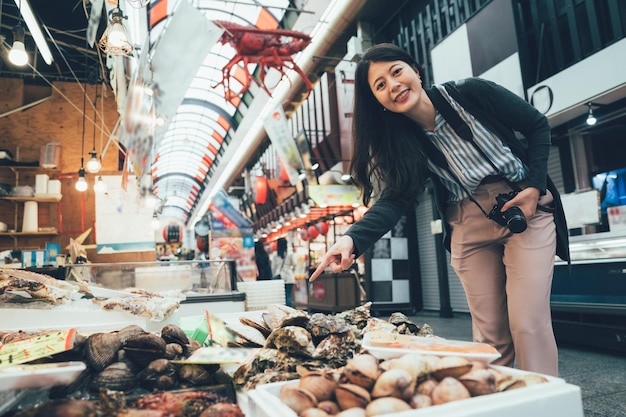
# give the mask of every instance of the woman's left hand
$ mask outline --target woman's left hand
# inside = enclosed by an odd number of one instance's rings
[[[510,208],[516,206],[520,208],[524,215],[526,219],[530,218],[534,215],[536,211],[537,205],[540,195],[539,189],[533,187],[529,187],[519,192],[513,199],[512,199],[503,205],[501,211],[504,212]]]

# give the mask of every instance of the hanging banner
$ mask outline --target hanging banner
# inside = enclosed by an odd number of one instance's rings
[[[294,185],[300,181],[299,175],[304,169],[302,159],[296,143],[293,137],[288,124],[286,116],[281,105],[279,105],[267,114],[263,120],[264,127],[270,139],[276,150],[288,176],[290,183]]]
[[[211,209],[220,213],[236,226],[241,229],[245,228],[249,228],[252,226],[252,222],[241,213],[230,201],[227,194],[224,190],[220,190],[213,196],[211,204]],[[225,226],[228,226],[228,222],[226,222]]]

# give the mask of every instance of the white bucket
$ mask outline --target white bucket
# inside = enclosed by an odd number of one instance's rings
[[[61,181],[59,180],[50,180],[48,183],[47,190],[47,194],[56,196],[60,196],[61,194]]]
[[[23,219],[22,232],[38,232],[38,206],[37,202],[31,201],[27,201],[24,205],[24,214]]]
[[[47,194],[48,190],[48,186],[49,176],[45,174],[38,174],[36,175],[35,184],[35,195],[42,195]]]

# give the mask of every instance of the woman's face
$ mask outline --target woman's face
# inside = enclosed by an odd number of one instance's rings
[[[370,63],[368,74],[368,80],[370,88],[374,96],[383,107],[390,111],[398,113],[406,113],[415,108],[421,96],[423,91],[419,74],[414,68],[404,61],[399,60],[388,62],[374,62]]]

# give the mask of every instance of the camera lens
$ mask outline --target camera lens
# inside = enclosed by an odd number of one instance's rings
[[[504,214],[507,226],[512,233],[521,233],[527,228],[527,224],[524,216],[521,210],[517,207],[512,207],[505,211]]]

